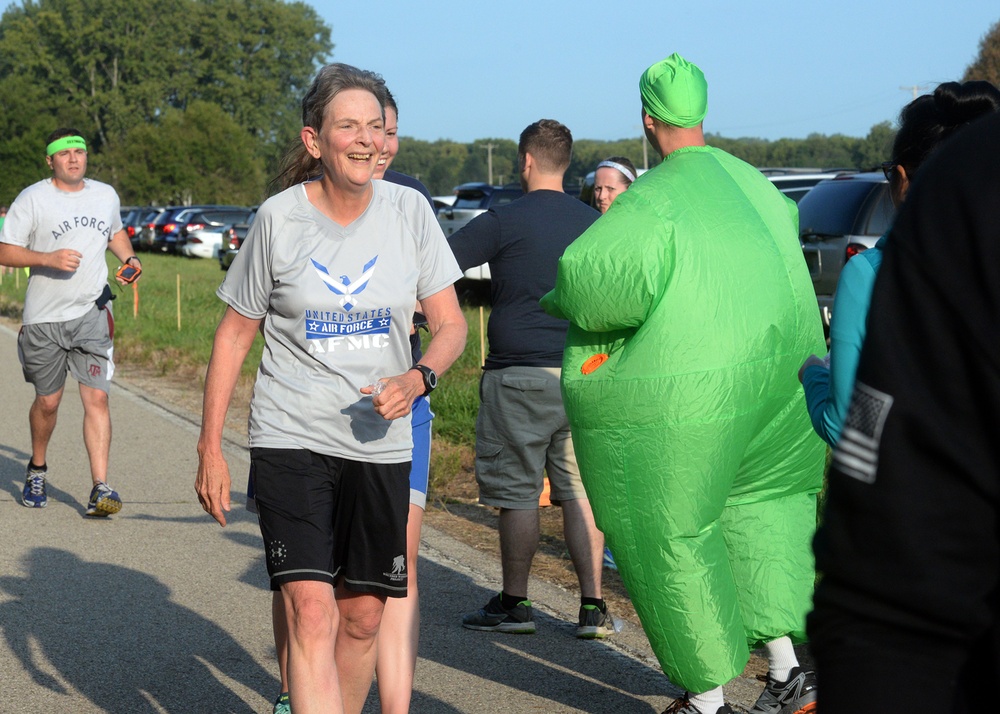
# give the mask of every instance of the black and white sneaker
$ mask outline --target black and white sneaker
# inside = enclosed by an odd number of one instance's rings
[[[685,694],[683,698],[676,700],[664,710],[663,714],[703,714],[703,712],[691,703],[689,699],[689,695]],[[735,714],[734,710],[729,706],[725,704],[721,707],[713,714]]]
[[[817,694],[818,686],[815,672],[797,667],[792,669],[787,680],[783,682],[777,682],[769,676],[764,690],[753,707],[749,710],[749,714],[814,714],[817,710]]]

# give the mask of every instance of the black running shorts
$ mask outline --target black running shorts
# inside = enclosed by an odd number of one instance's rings
[[[266,563],[272,590],[279,590],[282,583],[305,580],[323,581],[335,586],[341,583],[351,591],[372,593],[392,597],[405,597],[407,592],[406,531],[409,500],[409,480],[410,462],[387,464],[364,463],[297,449],[252,448],[251,453],[251,475],[265,549]]]

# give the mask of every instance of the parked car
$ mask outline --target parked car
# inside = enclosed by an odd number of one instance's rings
[[[235,224],[246,224],[253,208],[240,208],[238,209],[218,209],[206,210],[192,214],[180,228],[176,244],[177,252],[188,257],[215,258],[223,244],[223,234],[226,229]]]
[[[510,203],[524,194],[519,184],[509,184],[502,186],[492,186],[486,183],[465,183],[455,188],[455,200],[452,205],[439,208],[437,217],[446,237],[450,236],[477,216],[491,208]],[[490,275],[488,263],[465,270],[465,277],[472,280],[490,280]]]
[[[252,209],[245,221],[245,222],[229,226],[224,229],[222,239],[222,244],[218,251],[218,259],[222,270],[227,271],[235,258],[247,234],[256,214],[256,209]]]
[[[146,209],[136,229],[136,233],[137,237],[135,243],[137,250],[151,250],[155,233],[155,222],[160,215],[168,209],[165,207],[151,207]]]
[[[844,169],[834,169],[819,171],[811,169],[786,169],[760,169],[779,190],[797,203],[815,186],[822,181],[830,179],[840,175],[857,173],[856,170]]]
[[[142,246],[148,251],[168,252],[163,233],[168,230],[172,232],[176,227],[176,222],[172,221],[174,216],[188,207],[182,206],[168,206],[158,209],[152,219],[144,226],[141,239]]]
[[[141,207],[123,206],[121,209],[121,215],[122,225],[128,236],[132,245],[133,251],[138,250],[139,238],[142,225],[142,220],[148,211],[147,208]]]
[[[448,195],[446,196],[433,196],[432,199],[436,214],[442,207],[449,207],[454,204],[456,197],[455,195]]]
[[[209,204],[188,206],[170,207],[159,216],[154,223],[151,249],[158,252],[178,253],[178,239],[186,226],[197,223],[195,218],[204,211],[211,210],[247,210],[243,207],[214,205]]]
[[[799,214],[800,238],[805,259],[810,272],[825,327],[829,329],[835,292],[841,271],[849,258],[873,246],[890,227],[894,214],[888,183],[882,172],[849,174],[819,182],[798,203]]]

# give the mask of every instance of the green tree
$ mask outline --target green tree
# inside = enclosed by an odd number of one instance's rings
[[[856,157],[853,165],[866,169],[876,169],[880,163],[889,159],[892,145],[896,132],[887,120],[872,127],[865,139],[859,142]]]
[[[254,151],[255,139],[217,105],[198,100],[183,110],[168,108],[158,125],[141,125],[133,129],[119,148],[108,152],[113,158],[119,150],[127,159],[117,163],[122,166],[116,185],[124,205],[151,202],[164,205],[196,202],[250,205],[261,202],[264,182],[264,162]],[[106,167],[102,161],[93,171],[96,178],[103,178]]]
[[[89,136],[92,152],[114,145],[135,122],[152,119],[151,114],[161,107],[160,99],[169,91],[170,83],[187,69],[183,50],[190,36],[183,0],[123,0],[113,5],[99,0],[25,0],[22,7],[10,6],[0,21],[0,75],[6,79],[29,79],[44,90],[43,99],[31,109],[30,115],[48,117],[53,124],[75,125]],[[20,99],[5,92],[8,109],[17,107]]]
[[[418,178],[435,195],[450,195],[454,187],[460,183],[459,172],[470,151],[469,145],[443,139],[433,142],[429,142],[406,137],[400,139],[401,149],[393,165],[394,169]]]
[[[171,108],[183,111],[198,100],[215,104],[253,139],[251,154],[272,161],[297,129],[298,103],[306,85],[332,49],[330,32],[309,5],[278,0],[64,0],[23,0],[22,4],[9,6],[0,19],[0,92],[4,98],[5,133],[0,141],[0,159],[17,180],[32,172],[36,164],[13,167],[7,162],[20,156],[19,144],[39,145],[47,133],[58,126],[76,126],[90,143],[91,160],[113,184],[125,170],[130,157],[118,150],[137,126],[160,124]],[[0,175],[0,197],[11,193],[11,179]],[[208,152],[224,152],[224,147],[206,146]],[[193,165],[213,163],[199,158]]]
[[[288,142],[296,137],[301,127],[301,100],[316,71],[332,50],[329,28],[324,25],[314,9],[303,2],[286,3],[279,0],[205,0],[195,4],[200,14],[195,24],[202,28],[192,40],[195,71],[191,74],[196,80],[181,100],[203,100],[217,104],[260,142],[262,154],[274,166]]]
[[[980,42],[978,55],[972,64],[967,68],[963,77],[963,81],[978,80],[988,81],[995,85],[1000,87],[1000,21],[997,21],[982,38]]]

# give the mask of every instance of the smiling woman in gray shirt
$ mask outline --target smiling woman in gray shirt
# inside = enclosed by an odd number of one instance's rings
[[[374,645],[386,597],[406,596],[405,530],[409,496],[410,408],[416,396],[428,392],[463,350],[467,328],[452,285],[461,274],[427,203],[418,193],[371,179],[385,139],[381,77],[346,65],[323,67],[303,101],[302,146],[293,154],[281,178],[286,189],[264,203],[218,295],[229,304],[217,331],[206,381],[197,488],[203,507],[223,526],[230,503],[230,477],[221,449],[222,423],[241,365],[258,330],[266,342],[252,399],[250,423],[251,471],[272,588],[283,594],[289,638],[287,658],[291,702],[296,712],[360,712],[372,681],[376,652]],[[416,300],[420,300],[434,336],[418,367],[410,362],[409,331]]]

